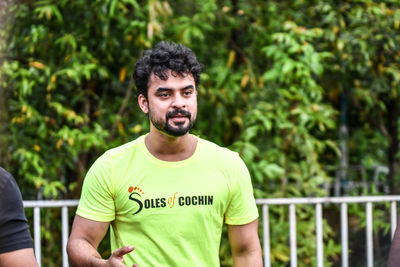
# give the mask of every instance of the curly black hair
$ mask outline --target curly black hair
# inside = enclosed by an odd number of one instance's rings
[[[171,42],[162,41],[155,45],[153,49],[145,50],[141,58],[136,63],[133,76],[137,89],[137,96],[141,94],[147,98],[148,84],[151,74],[153,74],[163,80],[168,80],[168,71],[170,70],[181,76],[189,73],[193,75],[195,81],[196,89],[197,89],[200,82],[200,75],[203,70],[203,65],[199,63],[193,51],[185,46]]]

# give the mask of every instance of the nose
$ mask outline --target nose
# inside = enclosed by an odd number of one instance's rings
[[[172,106],[174,108],[178,108],[180,109],[186,107],[186,103],[184,97],[180,94],[175,94],[173,99]]]

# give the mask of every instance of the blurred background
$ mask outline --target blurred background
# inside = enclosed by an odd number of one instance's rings
[[[28,0],[22,1],[1,0],[0,12],[0,164],[15,176],[25,200],[78,199],[85,174],[96,158],[106,150],[136,138],[149,130],[148,121],[138,107],[131,76],[135,62],[142,52],[163,39],[184,44],[193,50],[205,68],[199,91],[199,114],[193,133],[239,152],[251,172],[256,198],[382,195],[400,194],[399,164],[400,110],[400,2],[396,0],[373,1],[299,0],[288,1],[244,0]],[[289,261],[287,208],[274,206],[270,214],[270,225],[276,225],[271,234],[271,252],[272,266],[287,266]],[[315,266],[315,241],[313,209],[306,207],[296,210],[300,220],[297,225],[298,266]],[[58,224],[59,210],[42,211],[43,266],[60,266]],[[324,266],[339,266],[340,236],[335,219],[338,215],[338,208],[332,205],[324,214]],[[385,210],[374,207],[374,230],[376,266],[384,265],[390,245],[389,225]],[[364,234],[360,229],[365,225],[363,208],[355,204],[349,207],[349,226],[356,236]],[[365,245],[354,237],[350,257],[351,266],[365,266],[359,256],[365,254]],[[221,266],[232,266],[228,242],[224,239],[221,245]],[[104,257],[109,253],[107,243],[102,246]],[[26,210],[28,218],[33,212]]]

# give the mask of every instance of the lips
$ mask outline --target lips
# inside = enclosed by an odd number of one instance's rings
[[[176,116],[171,116],[170,118],[173,122],[178,123],[185,122],[188,117],[189,116],[178,115]]]
[[[183,110],[173,110],[175,111],[168,112],[166,115],[167,120],[170,119],[172,119],[174,121],[180,122],[185,120],[186,118],[190,119],[191,115],[191,113],[187,111]]]

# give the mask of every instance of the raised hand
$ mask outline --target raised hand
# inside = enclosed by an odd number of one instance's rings
[[[127,266],[123,264],[123,256],[128,253],[132,252],[134,250],[134,246],[124,246],[115,250],[107,261],[109,267],[120,267],[125,266],[125,267]],[[133,263],[132,267],[139,267],[138,265],[134,264]]]

